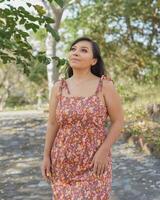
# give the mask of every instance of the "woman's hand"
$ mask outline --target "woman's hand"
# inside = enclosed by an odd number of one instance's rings
[[[95,165],[94,166],[93,170],[96,175],[98,176],[102,176],[105,171],[107,167],[108,162],[107,157],[108,153],[106,149],[100,147],[96,153],[95,154],[91,163],[91,165]]]
[[[41,165],[41,172],[43,177],[46,181],[50,181],[51,179],[51,163],[49,155],[48,157],[44,157]]]

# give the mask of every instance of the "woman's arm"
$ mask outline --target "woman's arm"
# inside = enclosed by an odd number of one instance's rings
[[[123,129],[124,119],[124,115],[122,106],[121,99],[119,95],[116,90],[112,81],[104,80],[103,81],[103,93],[105,101],[108,111],[111,122],[111,126],[109,130],[106,138],[104,142],[100,147],[106,151],[109,150],[119,137],[121,133],[122,127]]]
[[[49,114],[47,126],[47,130],[45,138],[44,155],[44,157],[46,157],[50,156],[51,149],[55,138],[58,130],[58,125],[56,119],[56,109],[58,101],[57,96],[59,90],[59,86],[60,82],[58,81],[57,81],[52,88],[51,95],[49,103]]]

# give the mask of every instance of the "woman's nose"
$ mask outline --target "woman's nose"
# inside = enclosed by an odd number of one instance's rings
[[[79,50],[77,49],[73,52],[74,53],[72,54],[77,56],[79,54]]]

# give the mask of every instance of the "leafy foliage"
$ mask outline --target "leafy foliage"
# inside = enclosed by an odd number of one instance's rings
[[[94,39],[100,46],[105,63],[108,70],[116,80],[122,76],[127,78],[128,76],[137,81],[158,82],[158,77],[160,73],[160,51],[159,47],[160,35],[160,5],[158,0],[152,1],[147,0],[145,1],[114,0],[102,1],[91,0],[91,1],[80,2],[79,5],[75,4],[71,5],[68,12],[70,13],[63,23],[64,32],[63,32],[65,40],[71,41],[80,36],[86,35]]]
[[[27,7],[32,7],[37,13],[36,17],[33,15],[24,8],[25,7],[19,6],[18,8],[12,7],[14,6],[9,5],[5,8],[0,8],[0,44],[1,42],[0,49],[0,58],[4,64],[12,62],[23,65],[25,71],[27,71],[28,66],[31,59],[37,59],[42,63],[47,64],[50,62],[50,58],[45,57],[45,52],[39,52],[35,57],[33,53],[33,48],[28,39],[31,31],[35,33],[41,28],[45,28],[47,32],[50,32],[57,42],[58,40],[59,42],[59,37],[58,33],[54,30],[50,24],[54,24],[54,19],[50,18],[51,17],[46,16],[46,11],[43,6],[37,5],[33,5],[29,3],[27,3]],[[58,1],[57,3],[61,4],[62,3]]]

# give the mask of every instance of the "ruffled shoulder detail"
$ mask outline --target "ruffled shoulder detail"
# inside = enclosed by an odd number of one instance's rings
[[[66,81],[65,78],[63,78],[59,79],[59,80],[61,84],[60,85],[60,93],[62,93],[63,88],[67,89],[67,90],[70,95],[70,92]]]
[[[102,75],[101,78],[101,80],[108,80],[113,82],[114,83],[113,79],[111,77],[104,75]]]

